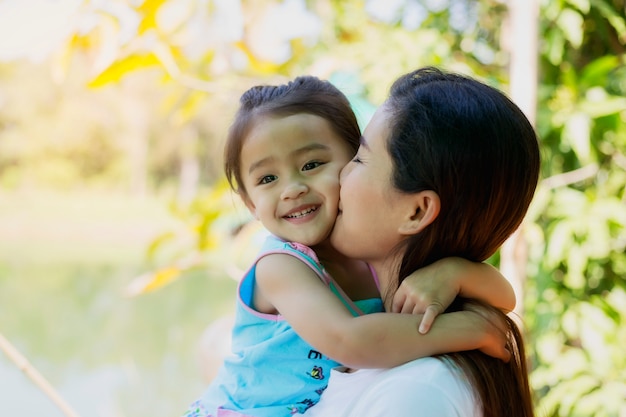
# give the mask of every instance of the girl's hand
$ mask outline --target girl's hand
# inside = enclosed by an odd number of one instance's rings
[[[451,257],[442,259],[416,271],[404,279],[394,297],[391,311],[401,313],[424,314],[418,330],[423,334],[428,332],[437,316],[447,310],[457,296],[480,300],[505,311],[512,311],[515,306],[515,293],[512,286],[498,270],[489,264],[469,261],[463,258]]]
[[[419,327],[419,332],[424,334],[429,331],[436,317],[445,311],[454,300],[461,290],[460,272],[469,261],[459,258],[445,258],[416,271],[404,279],[394,296],[392,307],[392,312],[424,315]]]

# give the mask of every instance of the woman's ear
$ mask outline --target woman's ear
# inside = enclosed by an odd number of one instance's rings
[[[410,212],[407,212],[407,215],[401,225],[400,224],[399,232],[406,235],[411,235],[416,234],[422,231],[436,219],[440,211],[440,200],[438,194],[430,189],[416,194],[411,198]]]

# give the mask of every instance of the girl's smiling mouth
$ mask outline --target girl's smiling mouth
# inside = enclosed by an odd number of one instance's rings
[[[303,209],[299,208],[282,217],[288,219],[301,219],[317,211],[319,207],[320,206],[312,206]]]

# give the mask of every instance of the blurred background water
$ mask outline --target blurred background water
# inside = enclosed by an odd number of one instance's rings
[[[156,199],[132,199],[114,196],[4,193],[0,195],[0,328],[5,336],[38,369],[81,416],[177,416],[200,393],[205,385],[198,359],[198,345],[203,329],[215,318],[230,311],[235,282],[207,271],[194,272],[169,286],[167,291],[158,291],[135,297],[125,297],[125,290],[132,278],[146,269],[145,249],[152,238],[175,222],[167,212],[165,203]],[[0,416],[64,416],[55,406],[7,356],[0,354]]]

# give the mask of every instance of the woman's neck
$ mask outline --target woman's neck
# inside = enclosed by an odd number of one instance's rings
[[[401,258],[390,254],[386,257],[378,260],[371,260],[369,263],[376,273],[379,281],[381,297],[385,305],[385,309],[390,312],[393,296],[398,288],[398,274]]]
[[[323,266],[333,279],[350,298],[355,301],[371,298],[375,298],[380,297],[377,286],[368,264],[362,261],[349,258],[335,250],[329,243],[323,243],[312,248]]]

